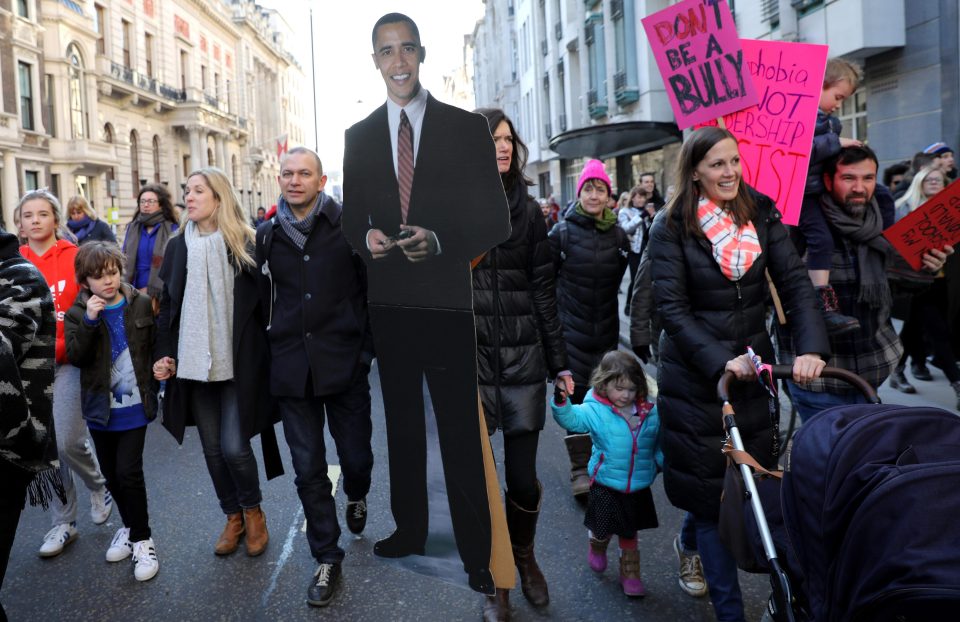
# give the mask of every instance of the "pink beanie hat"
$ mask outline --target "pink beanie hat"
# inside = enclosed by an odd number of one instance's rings
[[[605,171],[603,162],[595,159],[590,159],[586,164],[579,178],[576,195],[579,197],[583,186],[588,181],[592,179],[598,179],[606,184],[609,194],[612,186],[611,180]]]

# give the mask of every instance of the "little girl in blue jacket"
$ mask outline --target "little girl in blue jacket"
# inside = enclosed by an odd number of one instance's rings
[[[572,405],[564,392],[558,389],[558,396],[551,405],[556,422],[572,433],[589,433],[594,444],[588,470],[591,477],[591,485],[584,523],[590,533],[588,560],[592,571],[603,572],[607,565],[606,550],[612,535],[618,535],[620,550],[620,582],[625,595],[640,597],[645,596],[645,588],[640,576],[636,531],[658,527],[655,505],[650,488],[663,461],[658,439],[659,419],[655,405],[647,400],[647,388],[644,373],[635,358],[623,351],[609,351],[591,375],[591,388],[582,404]]]

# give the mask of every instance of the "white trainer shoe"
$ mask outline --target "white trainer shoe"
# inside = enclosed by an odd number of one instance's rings
[[[152,538],[133,543],[133,552],[134,574],[137,581],[146,581],[152,579],[157,573],[159,569],[159,563],[156,555],[154,542]]]
[[[90,513],[93,522],[98,525],[103,524],[108,518],[113,508],[112,495],[105,486],[101,491],[94,491],[90,493],[91,505]]]
[[[133,546],[129,539],[129,528],[123,527],[118,529],[106,553],[106,562],[119,562],[131,556],[133,551]]]
[[[75,540],[78,534],[75,522],[59,524],[52,528],[44,537],[43,543],[39,550],[40,557],[53,557],[59,555],[64,550],[65,546]]]

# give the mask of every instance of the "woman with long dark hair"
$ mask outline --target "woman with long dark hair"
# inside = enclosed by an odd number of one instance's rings
[[[489,434],[501,428],[504,436],[507,523],[523,593],[533,606],[544,607],[549,601],[547,585],[534,557],[534,537],[541,504],[542,488],[536,474],[536,458],[539,436],[545,421],[545,378],[555,378],[572,392],[572,381],[566,369],[567,359],[556,307],[553,269],[545,222],[538,203],[526,192],[531,183],[523,174],[528,152],[509,118],[499,109],[479,109],[478,113],[486,116],[496,147],[497,162],[510,208],[512,231],[510,238],[487,253],[473,270],[474,311],[476,320],[479,384]],[[503,620],[509,617],[508,590],[498,589],[495,596],[488,596],[483,616],[488,620]]]
[[[138,211],[126,230],[123,247],[126,258],[123,279],[141,291],[148,294],[155,302],[155,308],[158,308],[162,287],[159,273],[167,243],[178,227],[177,220],[169,192],[162,184],[149,184],[141,188],[138,197]]]
[[[677,189],[664,214],[653,221],[648,249],[654,298],[661,317],[658,408],[661,420],[665,491],[672,504],[688,512],[683,529],[674,545],[682,564],[699,551],[708,588],[718,621],[742,620],[744,616],[735,560],[720,541],[717,526],[725,459],[720,449],[724,435],[715,389],[722,372],[730,370],[741,380],[730,393],[746,449],[763,465],[771,468],[776,462],[776,441],[766,391],[759,385],[745,348],[750,347],[768,363],[775,358],[765,324],[767,286],[764,272],[768,270],[783,302],[798,355],[793,366],[794,381],[804,383],[820,375],[830,345],[806,270],[789,239],[773,200],[749,188],[743,181],[738,145],[733,135],[723,129],[708,127],[694,131],[683,144],[678,164]]]

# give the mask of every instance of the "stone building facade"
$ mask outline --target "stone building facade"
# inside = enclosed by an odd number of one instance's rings
[[[21,193],[36,187],[49,187],[64,201],[79,193],[89,199],[100,216],[122,228],[135,215],[138,190],[145,183],[164,183],[178,201],[188,172],[206,166],[218,166],[231,178],[247,211],[276,203],[279,143],[302,144],[304,136],[305,101],[292,96],[304,81],[302,66],[283,48],[287,28],[277,13],[263,9],[251,0],[0,0],[0,85],[3,95],[0,111],[0,198],[5,226],[12,228],[12,212]]]

